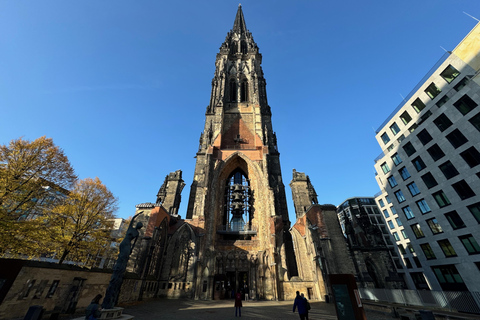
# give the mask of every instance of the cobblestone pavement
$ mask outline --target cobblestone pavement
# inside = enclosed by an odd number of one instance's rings
[[[185,300],[176,300],[159,299],[131,305],[124,306],[125,308],[124,313],[135,316],[135,320],[166,319],[173,319],[177,320],[186,319],[210,320],[219,319],[225,320],[230,319],[235,319],[235,309],[233,300],[211,301]],[[298,313],[292,313],[293,301],[243,301],[242,316],[243,319],[299,319]],[[309,319],[314,320],[335,320],[337,319],[334,305],[321,302],[311,302],[312,308],[309,313]],[[379,313],[367,311],[367,320],[380,320],[391,319],[391,317]]]

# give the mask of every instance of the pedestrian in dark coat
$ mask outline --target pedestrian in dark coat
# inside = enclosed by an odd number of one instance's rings
[[[241,317],[242,298],[242,296],[240,292],[237,292],[235,295],[235,305],[234,303],[235,309],[235,317],[237,317],[237,313],[238,311],[238,316]]]
[[[299,291],[297,291],[296,294],[293,307],[293,312],[295,312],[295,309],[298,308],[298,312],[301,320],[305,320],[306,319],[307,311],[306,300],[301,296]]]
[[[95,298],[91,301],[90,305],[86,308],[86,314],[85,319],[88,320],[96,320],[100,317],[101,313],[100,300],[102,297],[101,293],[95,296]]]

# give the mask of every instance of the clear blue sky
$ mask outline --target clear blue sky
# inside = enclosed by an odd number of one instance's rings
[[[80,178],[98,176],[120,200],[118,216],[125,217],[133,214],[136,203],[155,202],[158,189],[169,172],[181,169],[186,183],[180,213],[184,218],[194,168],[199,136],[203,128],[205,110],[209,100],[216,54],[228,31],[232,28],[238,2],[222,0],[208,1],[126,1],[118,0],[48,1],[0,0],[0,144],[22,136],[31,140],[46,135],[64,149]],[[374,137],[374,131],[444,53],[441,47],[451,51],[477,23],[464,12],[480,18],[480,0],[336,1],[277,1],[251,0],[242,2],[246,23],[263,55],[263,68],[267,82],[267,93],[273,116],[273,125],[277,135],[284,180],[292,219],[294,215],[289,186],[293,168],[309,175],[322,203],[338,205],[346,198],[356,196],[371,196],[380,190],[374,178],[373,161],[381,151]]]

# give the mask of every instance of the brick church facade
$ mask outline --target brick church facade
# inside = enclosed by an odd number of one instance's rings
[[[273,300],[293,299],[297,290],[305,293],[309,299],[322,300],[329,294],[328,275],[334,273],[355,273],[355,268],[337,220],[334,205],[318,205],[316,193],[307,176],[294,170],[291,184],[297,219],[294,225],[290,224],[276,138],[271,121],[272,113],[267,101],[266,84],[261,65],[262,57],[251,33],[247,30],[241,6],[239,6],[232,29],[227,35],[216,57],[210,102],[206,111],[205,127],[201,134],[185,220],[178,215],[182,191],[185,185],[180,170],[169,173],[159,191],[155,203],[144,203],[137,205],[138,219],[144,222],[143,235],[129,261],[129,271],[137,273],[142,278],[141,298],[158,297],[208,299],[230,299],[234,292],[241,291],[251,298]]]

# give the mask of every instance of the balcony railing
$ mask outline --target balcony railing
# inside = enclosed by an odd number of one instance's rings
[[[217,232],[218,234],[239,235],[256,235],[257,231],[253,226],[245,225],[241,227],[234,226],[230,225],[220,225],[222,226],[217,226]]]

